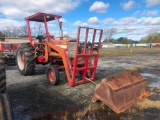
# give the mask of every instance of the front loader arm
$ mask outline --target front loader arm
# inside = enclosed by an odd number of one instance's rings
[[[71,75],[72,71],[71,73],[71,66],[70,61],[67,50],[66,50],[63,48],[61,48],[57,46],[52,43],[46,43],[45,46],[45,59],[49,60],[48,59],[48,58],[52,52],[49,51],[48,48],[49,47],[54,50],[58,52],[59,55],[62,59],[64,66],[68,81],[69,85],[72,86],[73,86],[73,84],[71,80],[72,76],[71,77],[72,73]]]

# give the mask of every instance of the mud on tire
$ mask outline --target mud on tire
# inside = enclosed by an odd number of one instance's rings
[[[16,56],[17,63],[18,69],[21,75],[30,75],[34,74],[35,68],[35,57],[34,50],[31,46],[30,43],[23,43],[19,45],[17,49]]]
[[[0,93],[5,93],[6,91],[6,76],[5,67],[3,62],[0,58]]]

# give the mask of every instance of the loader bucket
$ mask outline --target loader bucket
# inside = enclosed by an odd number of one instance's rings
[[[141,99],[150,95],[150,91],[148,86],[147,83],[146,78],[144,78],[141,74],[136,71],[132,71],[130,72],[122,72],[114,76],[108,77],[102,80],[102,83],[97,85],[96,88],[94,95],[92,99],[92,102],[95,102],[99,100],[101,101],[114,111],[117,113],[119,113],[123,112],[134,104],[135,102],[143,100]]]

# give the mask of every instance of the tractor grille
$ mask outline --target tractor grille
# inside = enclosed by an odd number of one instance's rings
[[[70,58],[74,58],[74,55],[76,51],[76,42],[68,42],[68,54]]]

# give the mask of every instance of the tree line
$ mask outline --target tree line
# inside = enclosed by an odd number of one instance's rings
[[[118,29],[110,27],[112,28],[107,28],[103,29],[103,34],[104,38],[103,42],[109,42],[107,43],[111,42],[117,44],[126,44],[143,43],[160,43],[160,33],[157,32],[148,34],[148,35],[142,38],[138,41],[132,40],[133,39],[129,39],[126,37],[119,37],[118,39],[114,39],[113,37],[116,33],[117,35],[117,30]],[[7,27],[3,29],[0,30],[0,34],[1,33],[7,37],[28,37],[27,26],[25,25],[21,27],[10,26],[12,27]],[[37,31],[34,31],[35,36],[36,35],[41,34],[44,32],[43,29],[44,26],[40,23],[37,23],[35,24],[33,29]]]
[[[113,36],[117,33],[117,29],[115,28],[105,28],[103,31],[104,41],[102,42],[108,42],[109,44],[109,42],[117,44],[129,44],[138,43],[138,41],[135,41],[131,39],[129,39],[126,37],[119,37],[118,39],[114,39]]]
[[[22,36],[23,37],[28,35],[27,28],[26,26],[21,27],[17,27],[13,26],[11,27],[7,27],[1,30],[0,29],[1,34],[2,34],[6,37],[18,37]]]
[[[4,35],[6,36],[4,37],[9,37],[7,38],[14,37],[28,37],[28,33],[27,26],[25,25],[21,27],[12,26],[10,27],[6,27],[0,30],[0,33]],[[39,35],[37,34],[42,34],[43,32],[42,27],[43,29],[43,25],[40,23],[38,23],[34,24],[34,25],[32,29],[36,30],[34,32],[34,34]]]
[[[132,40],[133,39],[129,39],[126,37],[119,37],[118,39],[114,39],[113,37],[116,33],[117,35],[117,30],[114,28],[107,28],[103,30],[104,40],[103,42],[108,42],[109,44],[109,42],[117,44],[127,44],[142,43],[160,43],[160,33],[157,32],[151,33],[142,38],[138,41]]]
[[[130,39],[129,39],[125,37],[120,37],[117,39],[112,38],[109,40],[109,42],[113,43],[116,44],[133,44],[138,43],[140,42]],[[103,42],[108,42],[108,41],[108,40],[104,40]]]
[[[151,33],[139,40],[141,41],[138,42],[143,43],[160,43],[160,33],[156,32],[155,33]]]
[[[117,39],[111,39],[111,42],[117,44],[133,44],[138,43],[140,42],[130,39],[129,39],[125,37],[120,37]]]

